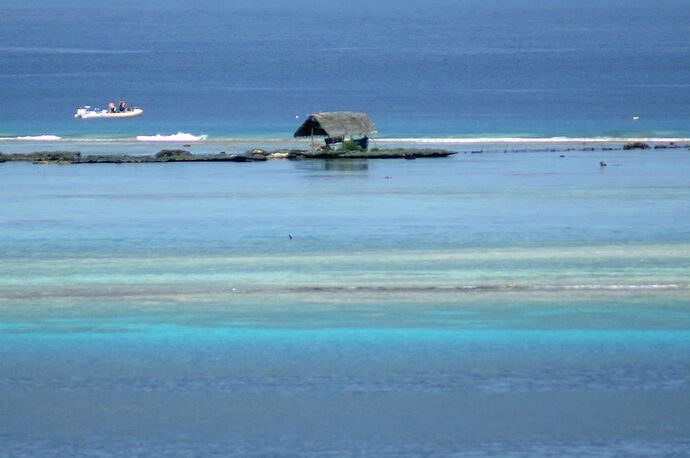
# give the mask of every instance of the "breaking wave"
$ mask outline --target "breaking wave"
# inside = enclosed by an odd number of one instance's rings
[[[0,137],[0,141],[55,141],[60,140],[63,138],[55,135],[38,135],[36,136],[28,136],[6,137]]]
[[[653,137],[560,137],[548,137],[544,138],[538,137],[446,137],[392,138],[376,138],[375,141],[390,143],[417,143],[440,144],[462,144],[485,143],[578,143],[582,142],[595,143],[608,143],[637,141],[660,142],[690,142],[690,138]]]
[[[135,138],[139,141],[145,141],[168,142],[166,141],[175,142],[186,142],[203,141],[207,139],[207,135],[196,136],[188,133],[178,132],[177,134],[167,135],[163,135],[157,134],[152,136],[140,135]]]

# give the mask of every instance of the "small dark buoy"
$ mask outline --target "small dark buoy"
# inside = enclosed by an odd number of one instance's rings
[[[607,166],[606,162],[602,161],[600,161],[600,166],[603,167]]]
[[[566,156],[564,155],[560,155],[561,158],[564,158]]]
[[[294,238],[290,235],[292,234],[288,234],[290,240],[291,240]]]

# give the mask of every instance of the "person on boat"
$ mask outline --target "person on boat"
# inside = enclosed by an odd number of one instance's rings
[[[115,104],[113,102],[109,102],[108,107],[108,111],[112,113],[115,113]]]
[[[118,111],[121,112],[125,112],[126,110],[126,106],[125,101],[120,101],[118,105]]]

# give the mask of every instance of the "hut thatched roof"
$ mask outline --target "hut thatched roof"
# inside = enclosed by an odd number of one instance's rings
[[[319,136],[336,137],[354,136],[355,137],[368,137],[377,133],[375,126],[371,120],[365,113],[351,112],[321,112],[310,115],[294,134],[294,137],[309,137],[313,135]]]

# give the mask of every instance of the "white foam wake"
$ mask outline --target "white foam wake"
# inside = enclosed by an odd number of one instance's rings
[[[178,132],[177,134],[167,135],[162,135],[158,134],[151,136],[141,135],[136,137],[137,141],[160,142],[188,142],[203,141],[207,139],[207,135],[196,136],[188,133]]]

